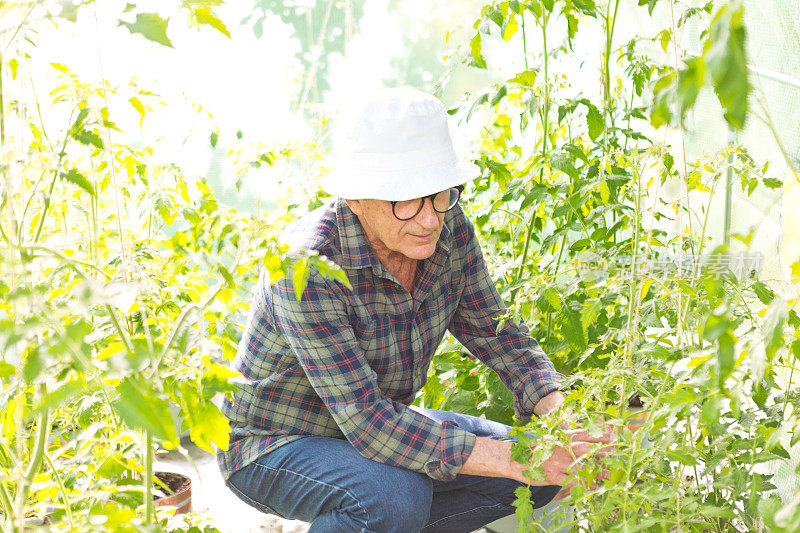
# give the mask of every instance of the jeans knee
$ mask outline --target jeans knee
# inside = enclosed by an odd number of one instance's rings
[[[407,533],[420,531],[428,521],[430,514],[433,493],[431,480],[424,476],[403,470],[403,475],[384,480],[376,492],[375,506],[370,512],[372,523],[369,528],[379,532],[388,532]]]

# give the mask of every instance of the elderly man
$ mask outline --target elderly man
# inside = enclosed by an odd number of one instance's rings
[[[272,284],[262,272],[233,368],[242,374],[233,402],[226,400],[223,410],[232,424],[230,449],[219,453],[219,465],[230,489],[247,503],[267,513],[312,522],[310,532],[470,531],[513,512],[514,490],[527,482],[523,465],[511,460],[507,425],[465,415],[410,406],[425,382],[431,357],[448,329],[471,353],[495,371],[514,394],[515,415],[522,420],[548,412],[564,400],[558,388],[564,380],[524,327],[509,322],[498,333],[497,319],[506,309],[491,280],[473,227],[458,204],[464,183],[477,176],[477,168],[455,156],[444,109],[439,100],[411,88],[394,88],[365,103],[349,126],[349,155],[324,186],[336,199],[305,230],[302,246],[330,259],[344,270],[352,288],[312,272],[299,302],[289,276]],[[584,434],[575,438],[571,453],[559,448],[543,465],[548,480],[533,483],[534,504],[541,507],[557,494],[575,455],[586,453],[590,438]]]

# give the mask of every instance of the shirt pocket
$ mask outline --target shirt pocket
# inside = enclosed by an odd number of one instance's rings
[[[391,316],[387,314],[379,314],[368,320],[355,325],[354,330],[360,346],[368,363],[377,376],[378,385],[385,396],[393,398],[406,394],[411,386],[413,378],[411,362],[406,360],[400,352]]]
[[[354,326],[354,332],[358,343],[363,352],[365,357],[369,364],[376,372],[385,367],[390,363],[390,356],[389,352],[390,345],[389,341],[391,324],[384,315],[380,315],[364,320],[358,321]]]
[[[460,273],[456,273],[451,278],[440,284],[434,292],[431,304],[437,310],[436,314],[448,321],[452,316],[460,303],[464,289],[463,277]]]

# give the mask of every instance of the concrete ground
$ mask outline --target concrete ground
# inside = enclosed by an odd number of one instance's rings
[[[188,453],[186,457],[175,451],[158,454],[154,470],[176,472],[189,476],[192,480],[192,512],[208,518],[213,525],[223,533],[305,533],[310,525],[300,521],[288,520],[275,516],[262,513],[241,501],[225,486],[214,457],[191,443],[182,442]]]

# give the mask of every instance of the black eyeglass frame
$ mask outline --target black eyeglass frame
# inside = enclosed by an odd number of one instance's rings
[[[437,209],[433,201],[434,197],[444,191],[439,191],[435,193],[419,198],[420,202],[417,211],[411,216],[407,218],[401,218],[396,214],[395,207],[399,201],[390,201],[392,208],[392,212],[396,219],[403,221],[413,220],[422,210],[426,199],[430,199],[433,209],[438,213],[445,213],[453,209],[458,203],[465,187],[464,185],[457,185],[446,190],[456,189],[458,193],[458,195],[453,203],[448,208],[443,211]]]

